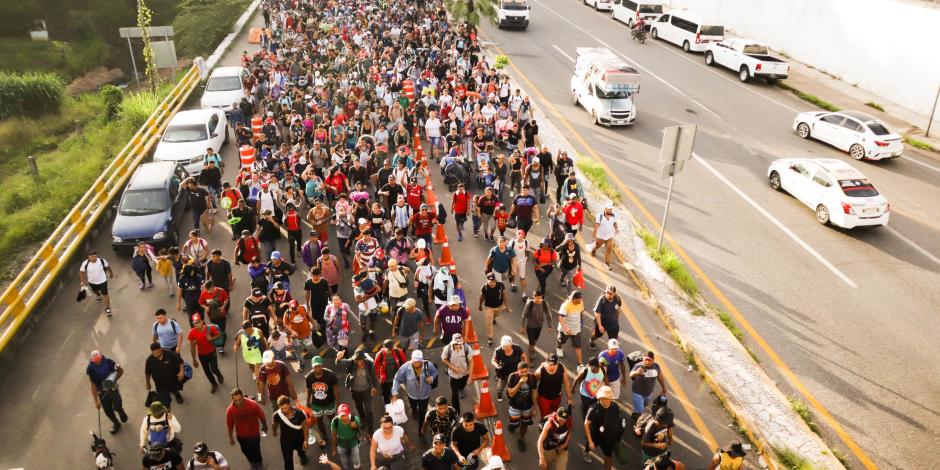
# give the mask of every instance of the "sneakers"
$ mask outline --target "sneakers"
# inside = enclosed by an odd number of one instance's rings
[[[139,291],[140,290],[144,290],[145,286],[145,283],[143,282],[138,282]]]
[[[128,416],[124,410],[123,409],[118,411],[119,416],[120,420],[122,423],[126,423],[128,420]]]
[[[112,315],[112,309],[110,308],[106,308],[105,311],[106,316],[111,317]]]
[[[517,292],[517,286],[513,283],[512,285],[511,283],[511,289],[510,287],[511,292]]]
[[[218,347],[217,349],[217,353],[219,354],[223,354],[225,353],[225,349],[222,347]]]
[[[458,235],[457,238],[458,242],[461,242],[463,239],[462,233],[458,231]]]
[[[214,383],[212,383],[210,389],[210,393],[213,394],[217,391],[218,387],[218,384]]]
[[[502,402],[503,400],[502,392],[501,391],[497,391],[497,400],[498,402]],[[512,430],[511,431],[512,433]]]
[[[474,238],[479,238],[479,234],[478,232],[474,232]]]
[[[518,447],[520,452],[526,452],[527,448],[527,447],[526,443],[524,439],[520,438],[518,441]]]
[[[100,303],[102,300],[102,296],[100,294],[96,294],[96,301]]]
[[[145,287],[148,288],[153,288],[154,286],[152,282],[148,282]]]
[[[122,426],[121,423],[113,423],[110,432],[110,434],[115,434],[120,430]]]
[[[182,395],[178,392],[176,392],[175,395],[176,400],[178,404],[180,404],[184,403],[184,399]]]
[[[523,294],[522,297],[522,301],[525,305],[526,301],[527,303],[528,297],[526,294]]]
[[[493,338],[488,338],[487,341],[487,347],[489,348],[493,348],[494,346],[494,342]]]

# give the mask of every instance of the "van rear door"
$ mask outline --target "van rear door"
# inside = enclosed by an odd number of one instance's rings
[[[697,36],[696,34],[696,42],[703,44],[710,42],[721,42],[724,38],[724,27],[719,25],[700,24]]]

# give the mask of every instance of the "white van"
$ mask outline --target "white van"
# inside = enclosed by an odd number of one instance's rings
[[[664,6],[662,2],[658,0],[614,0],[611,13],[613,19],[626,23],[631,28],[640,17],[649,25],[656,21],[664,13]]]
[[[524,0],[499,0],[497,7],[497,24],[500,29],[511,27],[526,29],[529,24],[531,6]]]
[[[670,10],[651,25],[651,36],[655,39],[662,39],[682,47],[684,52],[703,52],[709,42],[718,42],[724,40],[724,27],[720,23],[709,21],[699,14],[685,10]]]

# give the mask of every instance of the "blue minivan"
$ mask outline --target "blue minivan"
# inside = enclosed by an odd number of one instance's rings
[[[187,199],[180,189],[180,183],[189,176],[185,169],[176,162],[167,161],[141,164],[131,177],[116,208],[116,214],[112,227],[112,246],[115,251],[129,251],[141,241],[156,246],[175,246],[178,241],[178,224],[181,216],[187,205]]]

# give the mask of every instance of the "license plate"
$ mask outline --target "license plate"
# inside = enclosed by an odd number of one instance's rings
[[[864,214],[877,214],[879,211],[879,209],[877,208],[867,208],[863,209],[863,211]]]

